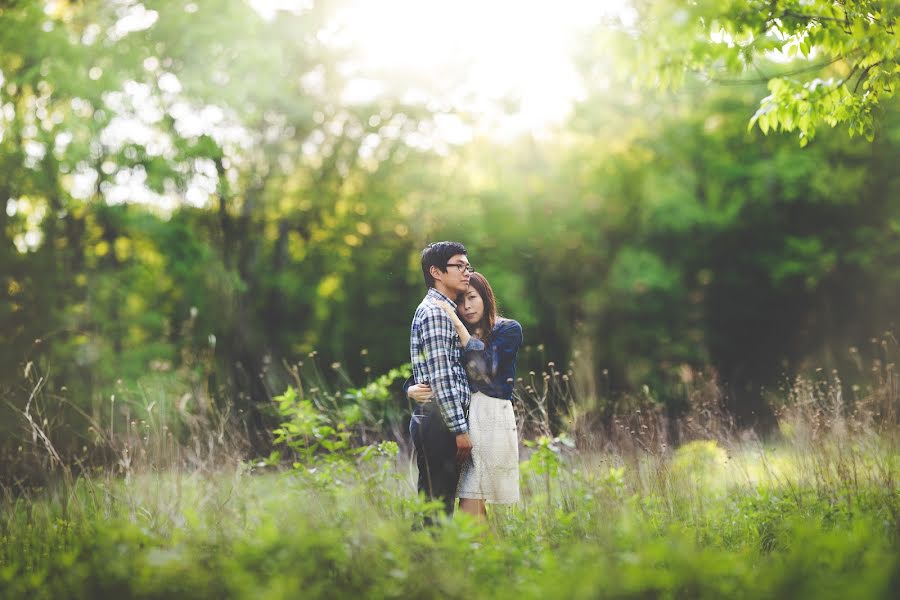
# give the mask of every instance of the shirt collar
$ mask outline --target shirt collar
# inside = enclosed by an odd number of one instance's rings
[[[434,288],[429,288],[427,296],[433,298],[437,300],[443,300],[450,303],[453,308],[456,309],[457,305],[453,300],[446,296],[441,293]]]

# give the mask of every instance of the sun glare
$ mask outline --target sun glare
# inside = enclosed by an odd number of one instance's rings
[[[485,126],[502,135],[531,131],[535,133],[562,120],[581,91],[580,79],[570,59],[580,33],[620,9],[620,3],[609,0],[557,0],[553,2],[520,0],[384,0],[377,2],[358,0],[346,13],[345,34],[359,53],[359,60],[366,69],[405,72],[412,88],[417,78],[435,80],[445,72],[452,78],[462,71],[460,83],[445,100],[479,118]],[[512,100],[513,109],[500,112],[496,107],[505,100]]]

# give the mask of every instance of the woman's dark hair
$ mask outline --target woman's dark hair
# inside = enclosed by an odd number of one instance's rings
[[[421,265],[424,279],[427,287],[431,288],[435,286],[435,281],[430,272],[430,267],[435,266],[443,272],[447,272],[447,264],[452,257],[459,254],[467,255],[467,251],[463,244],[457,242],[447,241],[443,241],[430,244],[422,251],[421,258]]]
[[[495,296],[489,283],[485,277],[478,272],[471,272],[469,282],[470,288],[474,288],[477,293],[481,296],[484,307],[484,311],[481,319],[476,324],[470,324],[466,322],[466,326],[471,332],[480,327],[482,331],[482,339],[486,344],[490,343],[491,336],[497,319],[497,306]],[[458,295],[458,304],[464,299],[466,292]]]

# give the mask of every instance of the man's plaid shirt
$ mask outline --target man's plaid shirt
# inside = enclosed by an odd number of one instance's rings
[[[414,382],[430,384],[446,425],[451,432],[458,434],[468,432],[466,415],[470,402],[471,394],[461,359],[460,341],[451,320],[440,307],[432,304],[429,299],[448,302],[456,309],[456,304],[434,288],[430,288],[426,296],[416,310],[411,327],[410,340],[410,351]]]

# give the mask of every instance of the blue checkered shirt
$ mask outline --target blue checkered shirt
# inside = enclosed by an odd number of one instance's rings
[[[417,308],[411,325],[410,342],[410,351],[414,382],[430,384],[446,426],[450,431],[457,434],[466,433],[468,429],[466,415],[470,402],[471,394],[462,363],[460,341],[451,320],[440,307],[432,304],[429,299],[448,302],[455,308],[457,304],[433,288],[430,288],[426,296]]]

